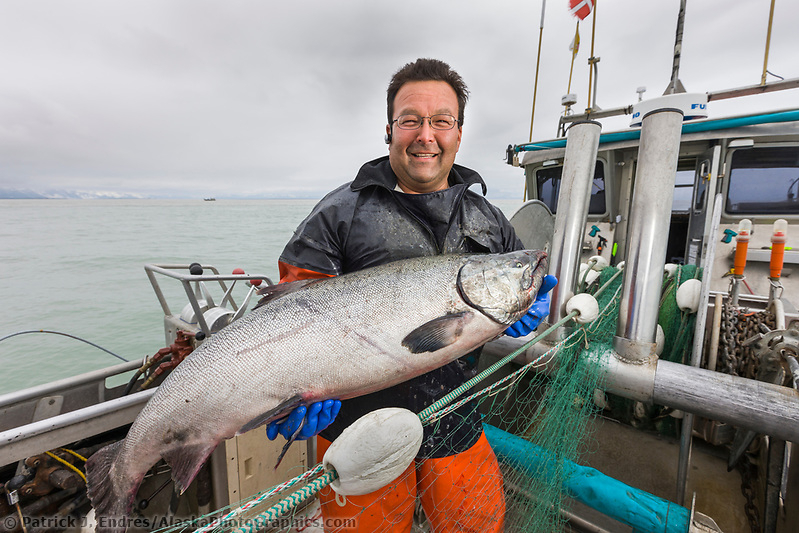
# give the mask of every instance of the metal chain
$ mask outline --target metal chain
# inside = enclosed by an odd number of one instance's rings
[[[722,309],[722,318],[718,361],[716,370],[732,375],[755,379],[761,360],[755,355],[753,346],[743,346],[744,341],[762,332],[761,326],[765,325],[770,329],[776,328],[776,317],[769,311],[750,312],[746,309],[735,308],[726,301]]]
[[[738,360],[734,352],[735,346],[735,326],[732,321],[733,319],[733,308],[728,302],[724,302],[722,309],[722,318],[720,340],[720,352],[718,359],[717,369],[727,374],[733,375],[737,375]]]
[[[769,311],[751,312],[747,309],[734,308],[729,302],[725,302],[722,308],[722,318],[717,370],[724,373],[754,379],[757,375],[760,362],[760,358],[756,355],[752,345],[743,345],[744,341],[762,332],[765,325],[770,331],[776,327],[776,317]],[[755,467],[745,452],[736,466],[741,475],[741,490],[746,502],[744,506],[744,511],[749,523],[752,533],[760,533],[760,522],[759,511],[755,502],[755,488],[753,482],[753,474]]]
[[[741,490],[746,502],[744,506],[744,512],[749,522],[750,528],[752,533],[760,533],[760,522],[759,511],[755,503],[755,492],[752,473],[754,467],[745,452],[736,466],[741,475]]]

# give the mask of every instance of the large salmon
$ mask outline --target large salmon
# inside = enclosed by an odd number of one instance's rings
[[[270,300],[210,338],[181,363],[161,385],[133,423],[126,438],[95,453],[87,463],[88,493],[98,517],[98,532],[124,531],[124,519],[131,511],[138,487],[146,473],[161,457],[171,466],[174,483],[183,492],[219,442],[281,417],[300,405],[330,398],[351,398],[391,386],[446,364],[502,334],[506,327],[520,318],[532,304],[546,272],[546,254],[540,251],[520,251],[493,255],[446,255],[405,260],[333,278],[277,285]]]

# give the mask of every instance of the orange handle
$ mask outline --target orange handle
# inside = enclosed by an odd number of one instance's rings
[[[734,258],[734,275],[738,276],[742,276],[745,268],[748,248],[748,241],[738,240],[736,246],[736,250]]]
[[[785,242],[773,242],[770,260],[770,277],[774,279],[780,278],[782,268],[783,268]]]

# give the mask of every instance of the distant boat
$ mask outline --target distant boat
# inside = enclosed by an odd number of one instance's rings
[[[212,197],[208,198],[204,198],[204,201],[216,201],[216,199]]]

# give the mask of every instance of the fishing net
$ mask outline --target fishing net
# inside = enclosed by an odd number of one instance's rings
[[[672,362],[687,364],[690,360],[696,315],[680,311],[676,301],[676,291],[685,281],[699,277],[702,271],[694,265],[686,265],[679,268],[672,277],[664,279],[662,287],[658,323],[663,332],[663,348],[659,358]],[[637,429],[657,431],[661,435],[674,438],[679,436],[681,424],[680,420],[670,416],[671,409],[654,404],[645,404],[614,395],[608,395],[608,412],[611,417],[629,424]]]
[[[552,373],[538,371],[535,363],[521,369],[523,376],[517,386],[502,397],[488,398],[481,403],[490,423],[535,445],[541,457],[534,467],[530,467],[530,457],[519,456],[501,458],[506,490],[505,530],[537,532],[561,531],[565,518],[564,508],[569,505],[563,490],[569,463],[578,463],[587,449],[587,422],[597,410],[594,394],[601,394],[597,364],[597,355],[608,349],[616,329],[620,288],[622,279],[615,268],[606,268],[602,272],[598,283],[606,288],[596,296],[601,313],[595,322],[577,328],[554,349]]]
[[[600,379],[600,355],[609,352],[616,329],[622,277],[616,268],[607,267],[586,291],[595,295],[601,314],[590,324],[567,329],[564,338],[526,364],[511,363],[514,353],[492,364],[482,360],[479,376],[419,414],[423,424],[440,424],[441,417],[470,401],[477,405],[483,417],[485,431],[499,461],[499,471],[493,470],[479,453],[458,462],[441,461],[431,466],[413,465],[385,490],[384,498],[366,504],[358,497],[336,496],[327,485],[337,476],[334,472],[324,472],[320,466],[293,480],[264,492],[247,501],[213,513],[215,521],[206,516],[200,531],[229,531],[248,533],[261,530],[295,531],[335,531],[372,530],[420,532],[442,530],[433,524],[449,523],[453,531],[489,531],[550,532],[563,530],[573,502],[569,496],[573,465],[580,464],[591,448],[589,421],[604,407],[610,415],[629,423],[667,432],[677,431],[678,426],[655,422],[663,418],[664,407],[652,406],[645,412],[632,415],[631,401],[604,393]],[[666,336],[662,358],[683,363],[688,358],[693,336],[693,316],[679,310],[675,298],[676,288],[688,279],[700,276],[695,266],[681,267],[673,278],[664,279],[659,322]],[[322,516],[317,499],[320,494],[338,507],[352,506],[360,526],[347,516]],[[434,482],[444,479],[444,490]]]

